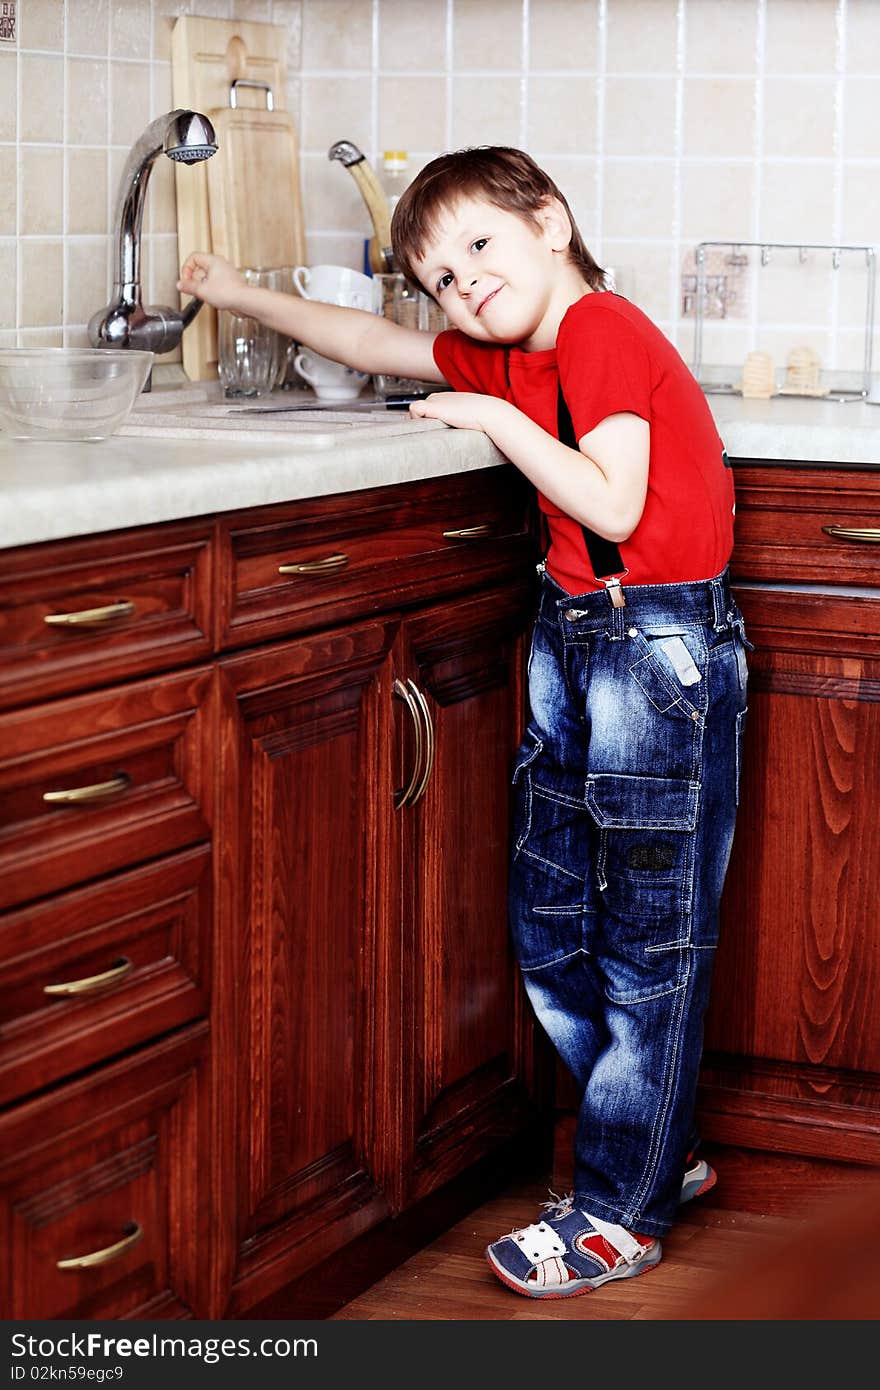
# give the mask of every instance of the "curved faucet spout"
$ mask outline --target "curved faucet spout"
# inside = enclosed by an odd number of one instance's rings
[[[140,249],[146,190],[153,165],[160,152],[178,162],[191,163],[206,159],[215,153],[217,147],[213,128],[209,120],[199,112],[179,109],[154,119],[131,148],[120,181],[114,218],[117,241],[116,273],[110,303],[94,315],[89,324],[89,338],[94,346],[145,348],[157,352],[166,352],[178,344],[183,331],[200,307],[200,301],[193,301],[183,312],[163,306],[145,308],[142,304]]]

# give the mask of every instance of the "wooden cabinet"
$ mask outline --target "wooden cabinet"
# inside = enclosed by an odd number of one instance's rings
[[[0,952],[5,982],[0,988],[0,1205],[9,1224],[0,1270],[3,1313],[12,1317],[239,1316],[308,1275],[366,1231],[380,1231],[541,1121],[533,1032],[507,942],[506,901],[508,771],[524,718],[524,660],[533,554],[522,482],[506,468],[11,553],[0,608],[10,658],[0,677]],[[87,615],[68,626],[44,620],[68,612]]]
[[[738,823],[726,888],[700,1100],[703,1132],[714,1139],[795,1153],[878,1163],[880,1154],[880,932],[875,921],[880,863],[877,784],[880,750],[880,596],[876,543],[880,535],[880,473],[751,465],[737,467],[737,522],[733,569],[736,592],[755,651],[750,655],[749,709]]]

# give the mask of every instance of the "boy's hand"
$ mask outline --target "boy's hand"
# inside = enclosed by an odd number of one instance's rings
[[[452,427],[475,430],[491,433],[491,420],[499,406],[505,404],[494,397],[482,394],[467,392],[448,391],[434,393],[419,401],[412,402],[409,408],[411,416],[438,419]]]
[[[232,307],[237,300],[242,288],[246,287],[246,281],[240,273],[225,257],[201,252],[193,252],[182,265],[180,278],[177,282],[177,289],[183,293],[194,296],[214,307],[220,309]]]

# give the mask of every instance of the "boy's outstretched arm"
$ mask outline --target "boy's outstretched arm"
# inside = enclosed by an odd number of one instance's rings
[[[442,384],[446,382],[433,359],[434,334],[401,327],[376,314],[323,303],[249,284],[237,269],[223,257],[195,251],[185,260],[177,287],[182,293],[192,295],[218,309],[226,309],[255,318],[322,355],[367,373],[380,373]]]
[[[568,515],[610,541],[620,543],[628,539],[641,518],[647,493],[650,434],[648,422],[633,413],[612,414],[579,440],[579,450],[568,447],[539,426],[514,405],[498,397],[466,392],[443,393],[410,404],[411,415],[439,419],[454,427],[482,430],[546,497]]]

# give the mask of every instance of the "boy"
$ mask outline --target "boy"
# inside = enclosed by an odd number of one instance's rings
[[[225,261],[197,254],[187,260],[178,287],[219,307],[234,307],[355,368],[452,385],[411,406],[411,413],[484,432],[535,485],[550,537],[528,671],[531,719],[515,765],[510,907],[513,938],[530,1002],[581,1089],[572,1196],[546,1204],[546,1216],[488,1246],[489,1266],[508,1287],[530,1297],[568,1297],[655,1267],[678,1204],[713,1185],[715,1173],[693,1154],[695,1093],[723,882],[733,835],[746,697],[745,634],[725,571],[732,547],[733,486],[705,397],[673,347],[638,309],[604,289],[604,275],[582,242],[566,201],[552,180],[522,151],[491,146],[439,157],[424,169],[401,197],[391,226],[397,265],[444,309],[452,328],[435,336],[405,329],[365,313],[282,297],[246,284]]]

